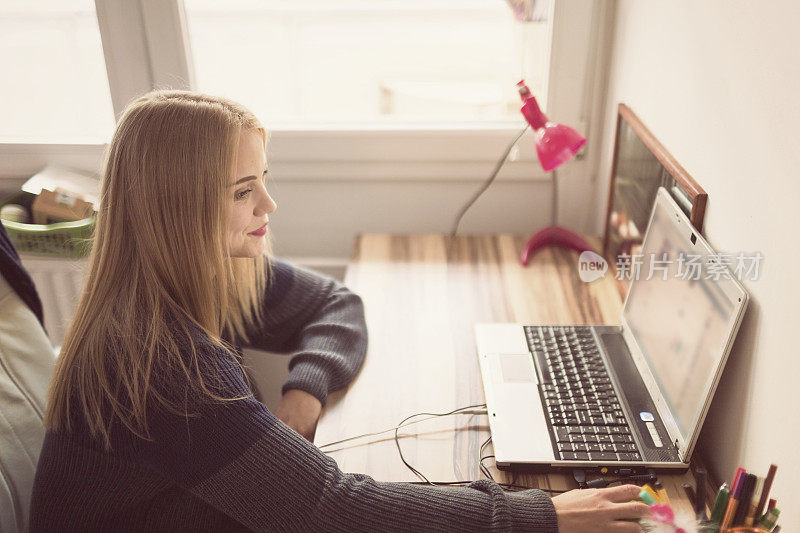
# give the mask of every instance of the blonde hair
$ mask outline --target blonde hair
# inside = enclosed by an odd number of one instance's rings
[[[110,447],[109,432],[115,419],[137,435],[147,439],[147,409],[152,399],[172,412],[182,413],[181,409],[153,386],[154,380],[176,375],[185,385],[215,400],[231,400],[218,394],[211,376],[203,375],[190,329],[200,328],[214,345],[229,349],[223,335],[247,340],[246,329],[261,321],[261,303],[268,277],[269,240],[266,255],[255,258],[231,258],[228,251],[227,232],[229,184],[234,178],[239,139],[244,131],[260,131],[266,147],[266,133],[255,116],[241,105],[226,99],[183,91],[162,90],[149,93],[132,101],[121,117],[105,155],[101,197],[86,283],[72,322],[66,334],[50,388],[45,423],[49,429],[71,428],[71,415],[81,414],[91,434]],[[182,339],[190,345],[190,358],[181,352]]]

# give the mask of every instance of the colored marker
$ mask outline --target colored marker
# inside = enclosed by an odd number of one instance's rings
[[[772,508],[760,522],[759,526],[764,528],[768,530],[772,530],[775,526],[780,514],[780,510],[776,508]]]
[[[720,527],[721,532],[727,530],[730,526],[738,505],[744,479],[744,476],[738,476],[736,485],[733,490],[726,510],[725,515]]]
[[[710,521],[717,526],[721,524],[724,514],[729,502],[730,494],[727,483],[723,483],[719,490],[718,490],[712,510]]]
[[[770,499],[768,504],[767,509],[764,514],[766,514],[768,511],[776,506],[776,499]]]
[[[733,482],[732,486],[735,487],[738,482],[739,478],[742,474],[746,472],[744,468],[740,467],[739,467],[736,472]]]
[[[775,464],[771,464],[767,475],[765,479],[759,501],[756,510],[755,515],[757,518],[766,513],[764,507],[768,497],[776,473],[777,467]]]
[[[706,470],[699,468],[695,471],[696,493],[694,501],[695,503],[695,511],[696,519],[701,520],[706,520],[706,498],[707,476]]]
[[[742,476],[743,479],[741,492],[739,498],[739,503],[731,525],[735,526],[744,525],[746,516],[752,505],[752,499],[757,477],[753,474],[747,473]]]
[[[653,499],[657,503],[662,503],[659,496],[655,490],[648,484],[642,485],[642,489],[648,493]]]
[[[758,502],[763,491],[763,486],[765,481],[765,477],[757,476],[748,511],[745,520],[744,525],[750,527],[755,526],[758,522],[758,518],[755,514]]]
[[[658,503],[657,502],[646,490],[642,490],[639,494],[639,499],[640,499],[649,506],[655,505]]]
[[[666,505],[671,505],[666,491],[660,481],[656,481],[654,484],[654,488],[658,494],[659,503]]]

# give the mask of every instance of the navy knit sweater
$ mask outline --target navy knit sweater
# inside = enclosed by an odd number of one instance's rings
[[[230,402],[214,402],[176,388],[175,394],[185,394],[188,416],[177,416],[161,409],[147,414],[151,440],[139,439],[119,425],[112,427],[110,453],[88,435],[79,422],[81,413],[72,413],[78,424],[71,432],[47,432],[39,461],[31,506],[31,531],[380,531],[557,531],[557,520],[551,499],[538,489],[508,494],[494,483],[483,479],[466,487],[448,488],[375,481],[367,475],[342,473],[334,461],[275,417],[264,405],[254,399],[234,354],[213,345],[199,331],[194,339],[200,349],[202,371],[217,377],[223,394],[246,398]],[[303,389],[325,402],[328,392],[345,386],[356,374],[366,353],[367,333],[361,299],[338,282],[275,260],[275,279],[264,300],[266,318],[262,329],[252,336],[252,345],[266,350],[292,352],[289,377],[282,389]]]
[[[44,325],[43,320],[42,305],[32,280],[22,265],[20,258],[15,249],[8,236],[5,228],[0,221],[0,273],[22,300],[34,313],[41,324]]]

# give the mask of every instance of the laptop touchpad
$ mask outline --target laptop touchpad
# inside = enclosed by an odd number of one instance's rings
[[[504,383],[524,383],[537,381],[535,375],[535,371],[530,354],[500,354],[499,357],[502,378]]]

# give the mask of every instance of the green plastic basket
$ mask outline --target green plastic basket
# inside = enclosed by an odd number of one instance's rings
[[[19,253],[56,257],[82,258],[88,255],[91,249],[91,239],[94,231],[95,217],[75,221],[56,223],[45,225],[20,223],[7,220],[2,220],[10,239]]]

